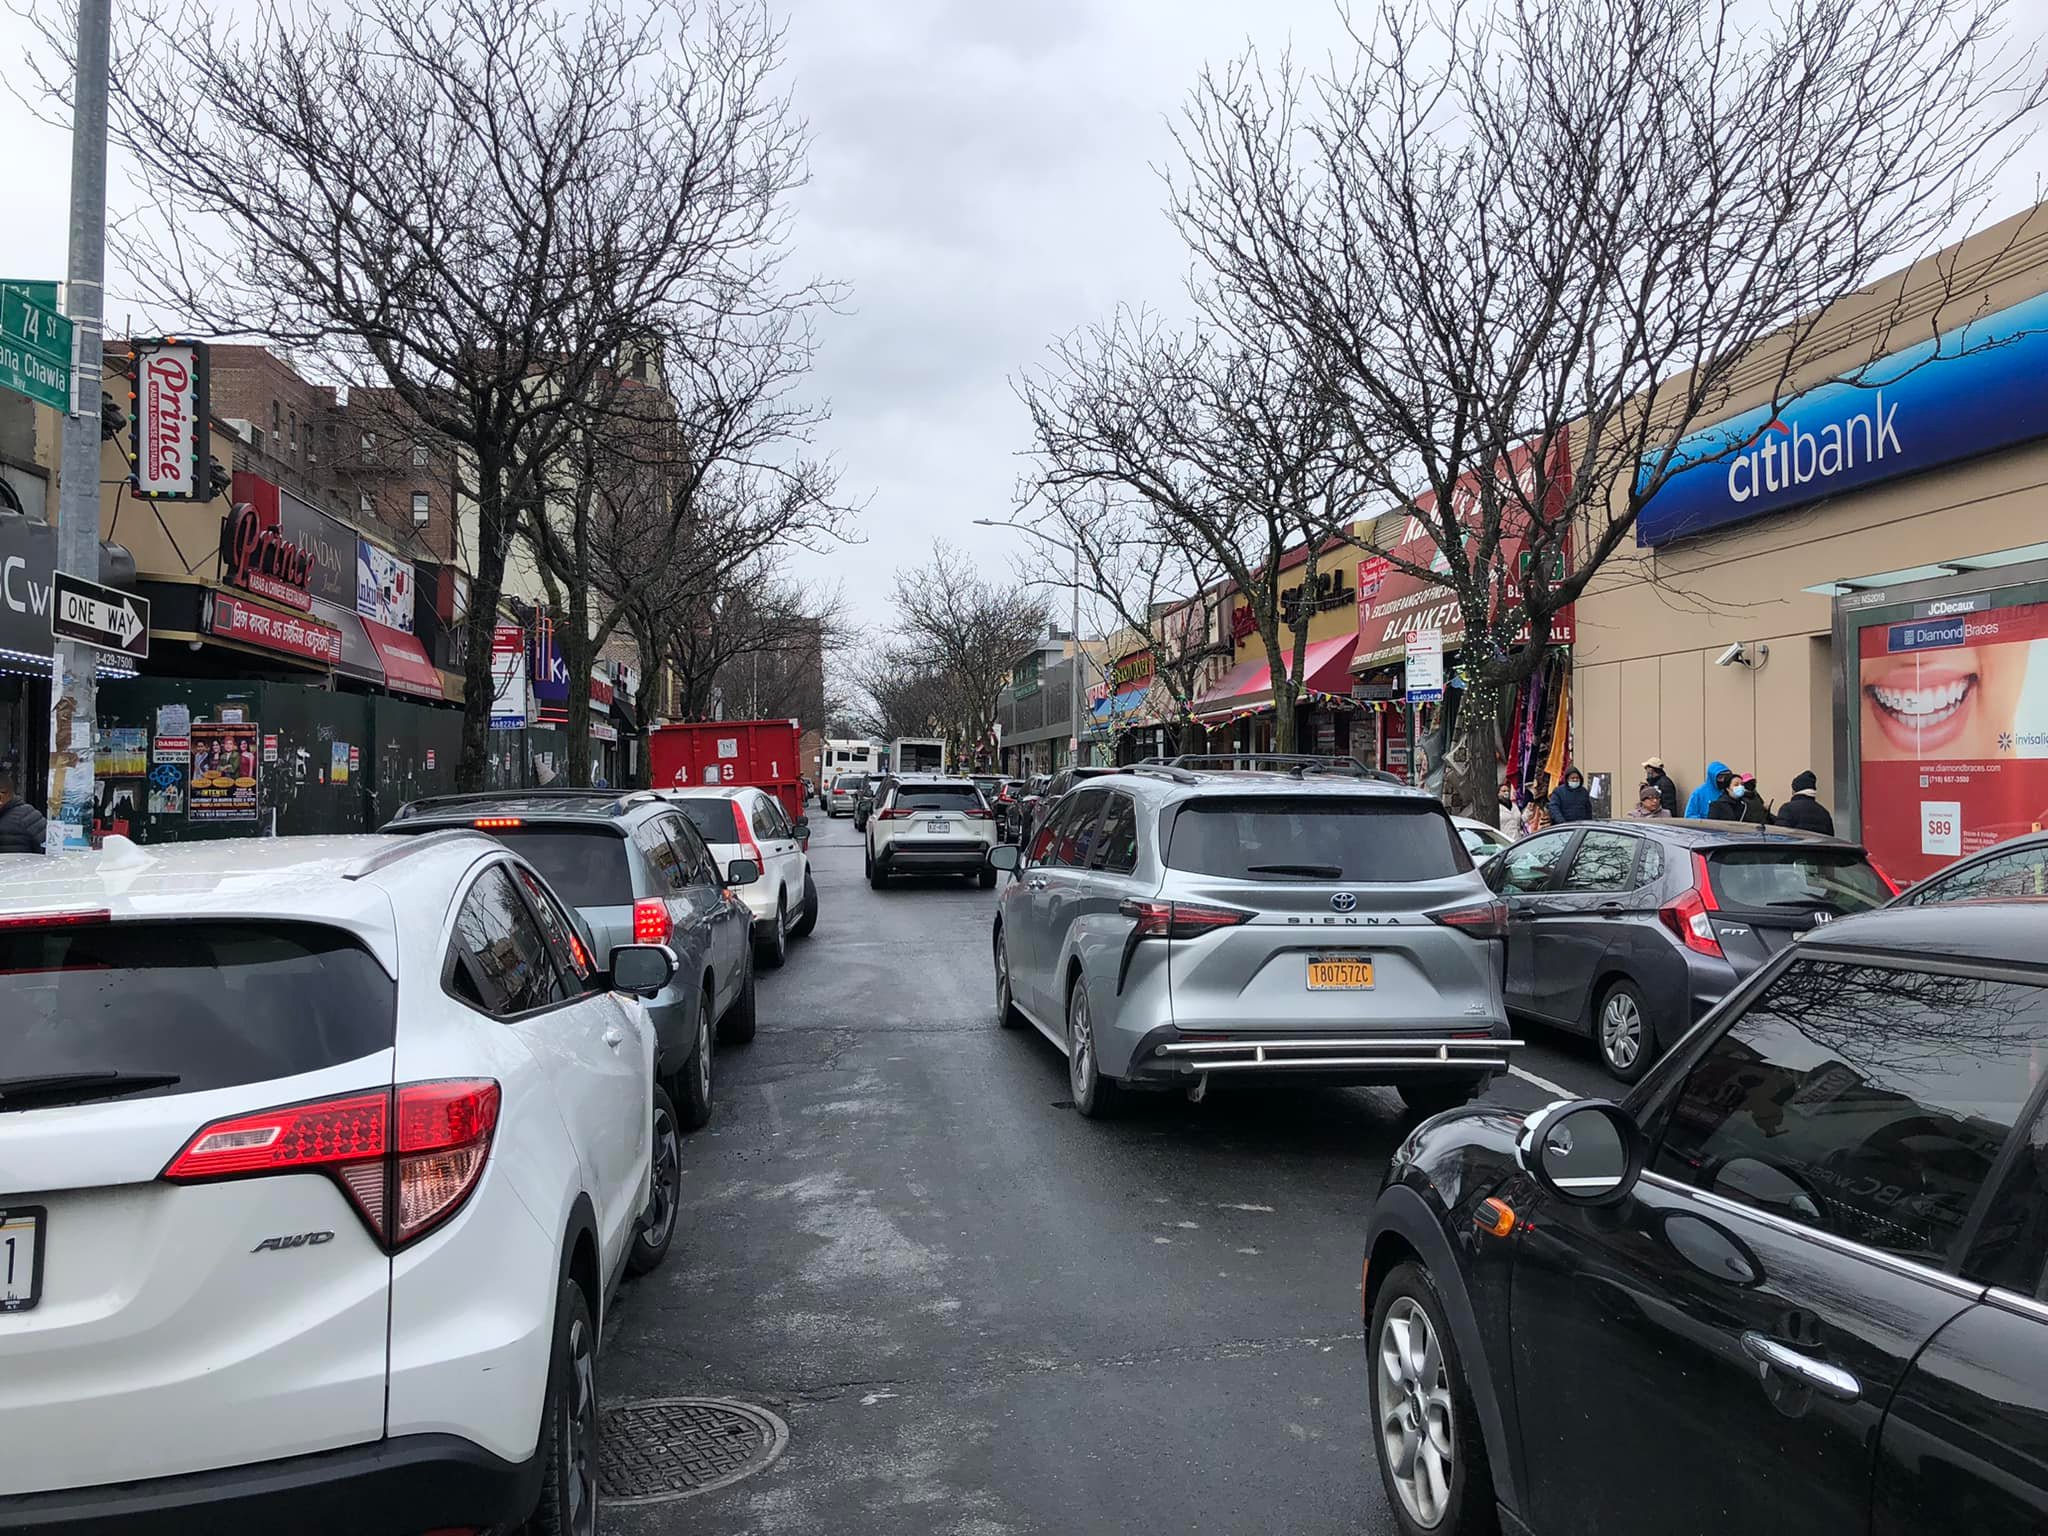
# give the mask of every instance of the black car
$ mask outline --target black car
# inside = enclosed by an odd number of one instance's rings
[[[856,830],[864,831],[877,802],[890,786],[897,782],[898,775],[865,775],[855,794],[852,814]]]
[[[2048,832],[2037,832],[2013,838],[1947,865],[1896,898],[1895,905],[1912,906],[1992,899],[2048,899]]]
[[[1875,911],[1815,929],[1759,969],[1620,1103],[1564,1100],[1526,1118],[1482,1104],[1429,1119],[1398,1150],[1370,1215],[1363,1282],[1372,1440],[1398,1528],[1409,1536],[1623,1532],[1960,1533],[2011,1536],[2048,1530],[2048,1306],[2041,1301],[2048,1247],[2048,965],[2039,906],[2021,902]]]
[[[1061,799],[1077,784],[1087,779],[1118,773],[1123,771],[1113,765],[1068,767],[1053,775],[1035,793],[1035,798],[1026,797],[1027,814],[1019,841],[1028,843],[1039,827],[1043,825]]]
[[[1540,832],[1503,850],[1485,865],[1486,877],[1509,907],[1506,990],[1509,1012],[1590,1035],[1608,1072],[1631,1082],[1741,980],[1814,926],[1880,906],[1892,899],[1892,887],[1857,844],[1791,830],[1702,821],[1631,820],[1577,823]]]

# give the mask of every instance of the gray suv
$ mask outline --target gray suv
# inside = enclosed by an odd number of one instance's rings
[[[1479,875],[1439,801],[1421,792],[1368,781],[1279,773],[1206,772],[1148,766],[1076,785],[1037,829],[1028,846],[992,849],[990,864],[1015,874],[999,896],[993,936],[998,1016],[1005,1027],[1028,1021],[1068,1054],[1074,1104],[1086,1116],[1108,1113],[1127,1090],[1182,1089],[1199,1098],[1213,1074],[1397,1086],[1408,1105],[1429,1112],[1467,1101],[1506,1066],[1510,1037],[1504,1003],[1504,906]]]

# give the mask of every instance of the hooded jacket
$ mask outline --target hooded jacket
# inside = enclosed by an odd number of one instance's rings
[[[1684,815],[1690,819],[1707,819],[1718,792],[1715,787],[1715,781],[1718,775],[1727,770],[1727,765],[1719,760],[1709,762],[1703,782],[1691,792],[1685,804]]]
[[[1554,822],[1560,824],[1589,820],[1592,814],[1590,794],[1582,785],[1575,789],[1567,782],[1561,782],[1553,791],[1549,799],[1549,810]]]
[[[46,822],[43,814],[16,796],[0,807],[0,854],[19,853],[45,853]]]

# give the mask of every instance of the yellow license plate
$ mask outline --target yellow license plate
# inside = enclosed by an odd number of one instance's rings
[[[1371,960],[1338,959],[1310,959],[1307,969],[1307,989],[1312,990],[1366,990],[1374,987],[1373,966]]]

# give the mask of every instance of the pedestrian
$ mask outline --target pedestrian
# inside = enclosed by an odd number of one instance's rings
[[[13,770],[0,767],[0,854],[41,854],[45,852],[46,821],[44,816],[28,803],[17,798],[17,782]]]
[[[1512,840],[1521,837],[1526,829],[1522,810],[1517,806],[1514,785],[1504,781],[1499,787],[1498,806],[1498,823],[1500,831]]]
[[[1667,815],[1676,816],[1681,803],[1677,787],[1666,771],[1660,756],[1653,755],[1643,759],[1644,782],[1655,786],[1658,791],[1660,803]]]
[[[1647,819],[1670,818],[1671,814],[1664,806],[1661,792],[1655,782],[1646,780],[1639,788],[1638,802],[1627,814],[1627,819]]]
[[[1817,795],[1817,777],[1810,769],[1796,776],[1792,781],[1793,794],[1776,813],[1776,823],[1782,826],[1833,837],[1835,830],[1831,814],[1819,801]]]
[[[1569,766],[1564,781],[1552,794],[1549,803],[1549,812],[1554,823],[1563,824],[1590,820],[1592,816],[1591,798],[1585,788],[1583,776],[1576,766]]]
[[[1707,766],[1705,776],[1684,804],[1683,816],[1688,819],[1709,819],[1710,807],[1720,792],[1719,775],[1728,771],[1726,763],[1714,759]]]
[[[1740,773],[1736,784],[1731,786],[1731,792],[1736,793],[1741,805],[1741,814],[1738,819],[1746,823],[1764,826],[1772,825],[1774,820],[1770,806],[1760,793],[1753,773]]]
[[[1705,813],[1707,820],[1741,821],[1742,813],[1737,775],[1724,765],[1715,764],[1716,770],[1712,779],[1713,797]]]

